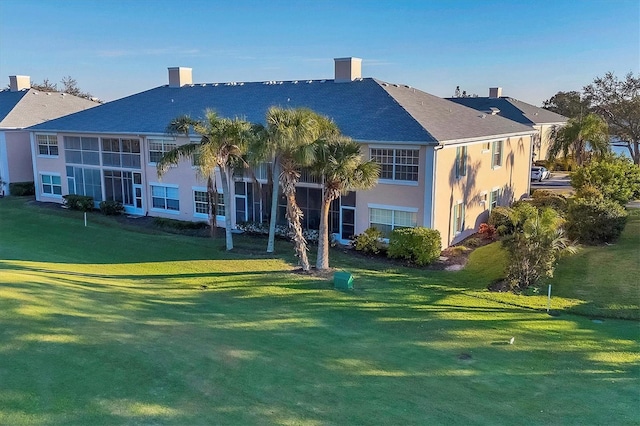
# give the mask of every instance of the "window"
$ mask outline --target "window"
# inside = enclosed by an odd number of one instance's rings
[[[203,215],[208,217],[208,195],[207,191],[198,190],[194,190],[194,211],[196,215]],[[218,200],[216,216],[225,216],[224,195],[218,192],[217,196]]]
[[[382,232],[384,237],[388,238],[392,230],[398,228],[417,227],[417,212],[411,212],[399,210],[376,208],[369,208],[369,226],[377,229]]]
[[[489,211],[498,206],[498,202],[500,195],[500,189],[496,189],[491,192],[490,198]]]
[[[41,174],[42,194],[55,195],[61,196],[62,194],[61,179],[60,175],[46,174]]]
[[[37,135],[38,149],[39,155],[52,156],[58,156],[59,151],[58,150],[58,143],[56,135]]]
[[[156,209],[168,210],[173,211],[179,211],[179,194],[178,187],[163,186],[157,185],[151,185],[152,193],[152,207]]]
[[[99,169],[81,168],[82,167],[67,166],[66,169],[68,185],[68,189],[70,194],[84,195],[93,197],[95,203],[102,201],[101,173]]]
[[[113,166],[117,167],[139,169],[141,168],[140,143],[139,139],[130,139],[102,138],[102,158],[104,166]]]
[[[492,145],[492,167],[499,167],[502,165],[503,149],[503,141],[494,141]]]
[[[176,147],[176,142],[172,140],[154,139],[149,139],[149,163],[157,163],[161,158],[164,154],[170,151]]]
[[[77,164],[100,165],[99,146],[98,138],[92,137],[78,137],[64,136],[65,156],[66,163]]]
[[[464,205],[461,201],[453,206],[453,214],[452,233],[454,236],[460,233],[464,230],[464,224],[465,210]]]
[[[380,179],[400,181],[404,181],[417,182],[419,169],[419,150],[409,149],[392,149],[370,148],[370,158],[380,164]]]
[[[459,178],[466,175],[467,163],[467,146],[457,147],[456,152],[456,160],[455,165],[456,173],[456,177]]]

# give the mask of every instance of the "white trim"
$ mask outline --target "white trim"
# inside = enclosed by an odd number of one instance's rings
[[[398,185],[405,186],[418,186],[419,182],[415,181],[397,180],[382,179],[378,179],[378,184]]]
[[[368,208],[372,208],[388,210],[394,210],[412,213],[417,213],[419,210],[419,208],[401,206],[385,205],[372,203],[368,203],[367,206]]]
[[[62,188],[63,190],[62,181],[62,175],[58,172],[38,171],[38,177],[37,182],[34,182],[35,185],[38,185],[38,191],[41,195],[43,197],[53,198],[58,199],[62,199]],[[43,183],[41,177],[42,175],[51,176],[51,177],[56,176],[60,178],[60,185],[59,183],[61,194],[45,193],[42,187]],[[52,188],[53,187],[54,183],[51,183]]]
[[[445,140],[441,141],[441,144],[446,146],[466,143],[473,142],[484,141],[488,140],[486,136],[478,137],[460,139],[450,140]],[[515,133],[511,133],[499,135],[494,135],[497,137],[489,139],[491,141],[498,140],[504,140],[512,137],[519,136],[523,136],[530,135],[538,133],[538,131],[532,128],[532,130],[526,132],[524,131]]]
[[[374,144],[370,144],[369,143],[368,148],[373,149],[399,149],[416,150],[420,150],[420,146],[418,145],[388,145],[377,143]]]
[[[159,186],[166,187],[179,188],[179,186],[178,184],[174,184],[155,182],[148,182],[148,185],[151,186]]]

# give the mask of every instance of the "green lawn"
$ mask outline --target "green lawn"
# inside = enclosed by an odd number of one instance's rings
[[[86,229],[79,214],[59,209],[42,209],[19,199],[3,198],[0,207],[0,424],[21,425],[174,424],[178,425],[249,424],[640,424],[640,373],[639,322],[609,319],[597,324],[587,317],[565,314],[555,317],[488,298],[482,290],[495,274],[500,259],[487,257],[487,267],[450,273],[384,266],[359,261],[337,251],[332,253],[334,265],[354,272],[356,290],[352,292],[334,291],[327,280],[295,274],[291,247],[285,243],[278,245],[279,258],[261,254],[264,240],[238,236],[236,253],[224,253],[222,241],[122,229],[111,220],[91,213]]]

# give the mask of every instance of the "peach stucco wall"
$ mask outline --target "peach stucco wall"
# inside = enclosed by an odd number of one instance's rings
[[[529,194],[530,180],[531,136],[503,138],[503,158],[501,166],[492,167],[492,149],[483,149],[483,144],[494,140],[477,142],[467,145],[467,169],[466,176],[456,178],[455,168],[456,148],[462,145],[447,145],[436,152],[435,205],[434,214],[434,228],[440,231],[444,246],[454,244],[475,232],[480,224],[488,219],[489,197],[492,190],[501,189],[498,205],[506,205]],[[464,230],[460,233],[454,233],[452,228],[453,205],[460,202],[465,205],[465,219]]]

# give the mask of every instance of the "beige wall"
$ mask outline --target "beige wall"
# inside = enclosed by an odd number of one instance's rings
[[[31,156],[31,152],[29,136],[29,132],[21,131],[4,131],[4,149],[0,150],[2,155],[6,156],[3,163],[5,164],[2,177],[5,182],[24,182],[33,180],[33,170]]]
[[[490,196],[492,191],[500,189],[499,205],[506,205],[529,194],[530,180],[531,136],[503,138],[503,153],[502,166],[492,167],[492,140],[477,142],[467,145],[467,175],[456,178],[455,168],[456,150],[459,145],[447,145],[436,152],[436,164],[434,228],[440,231],[444,247],[455,244],[475,232],[480,224],[488,219]],[[462,233],[454,233],[452,226],[454,205],[460,202],[465,206],[464,227]],[[483,149],[483,143],[490,142],[489,149]]]
[[[560,123],[558,124],[545,124],[534,127],[539,130],[539,146],[535,150],[535,154],[534,161],[543,160],[547,159],[548,152],[551,142],[551,136],[554,131],[554,128],[564,125]]]

